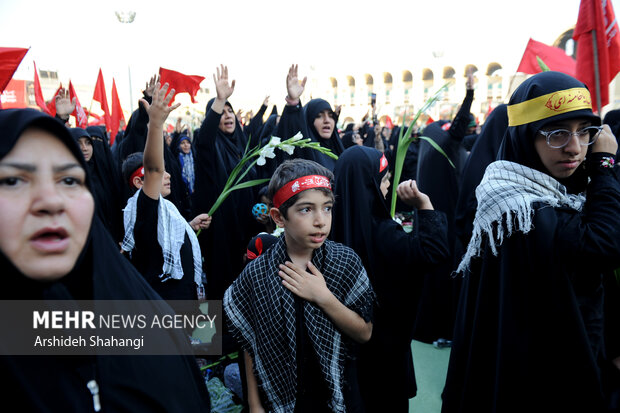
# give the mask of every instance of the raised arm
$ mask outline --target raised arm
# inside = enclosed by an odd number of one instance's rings
[[[161,191],[163,177],[165,172],[164,155],[163,126],[170,112],[179,107],[181,103],[177,103],[171,107],[168,106],[175,94],[174,88],[167,94],[168,90],[168,86],[167,82],[162,88],[158,82],[153,92],[152,104],[149,104],[146,99],[141,99],[140,102],[144,107],[149,117],[147,138],[144,151],[143,165],[144,167],[144,184],[142,189],[147,196],[152,199],[159,199]]]
[[[474,98],[474,81],[473,70],[470,68],[467,73],[466,90],[466,95],[457,114],[454,119],[450,127],[449,132],[451,138],[457,141],[462,141],[466,134],[469,121],[469,115],[471,110],[471,106]]]
[[[298,66],[294,64],[289,68],[286,80],[287,89],[286,104],[284,108],[281,117],[274,134],[284,140],[293,137],[297,132],[301,131],[302,118],[300,98],[305,88],[307,77],[300,81],[298,77]]]
[[[221,65],[220,68],[216,68],[216,74],[213,75],[214,82],[216,90],[217,96],[211,108],[214,112],[221,115],[223,111],[225,105],[230,96],[233,94],[235,86],[235,79],[229,84],[228,75],[228,70],[227,66]]]

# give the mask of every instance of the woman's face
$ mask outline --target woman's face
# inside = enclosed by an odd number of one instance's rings
[[[80,137],[78,141],[79,146],[84,156],[84,158],[88,163],[92,157],[93,152],[93,148],[91,140],[86,137]]]
[[[85,184],[86,172],[64,144],[51,133],[35,128],[30,128],[23,132],[16,144],[8,154],[0,160],[0,233],[0,250],[26,277],[38,280],[54,280],[62,277],[72,270],[86,242],[94,211],[94,199]]]
[[[227,105],[225,105],[220,119],[219,128],[222,132],[229,134],[234,133],[236,125],[236,116],[231,107]]]
[[[315,129],[321,138],[326,139],[330,139],[334,130],[335,126],[335,121],[333,115],[331,111],[326,109],[319,113],[313,122]]]
[[[584,160],[587,153],[588,146],[580,146],[579,139],[573,135],[567,145],[561,148],[553,148],[547,145],[546,138],[539,132],[535,138],[535,148],[544,166],[547,170],[554,178],[559,179],[568,178],[574,173]],[[570,119],[557,122],[544,126],[543,130],[548,131],[564,129],[575,132],[591,125],[590,121],[582,119]]]
[[[181,151],[185,154],[189,154],[191,150],[191,143],[186,139],[185,139],[179,144]]]

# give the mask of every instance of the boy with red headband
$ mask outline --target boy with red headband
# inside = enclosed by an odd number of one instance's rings
[[[352,358],[356,343],[364,343],[370,338],[372,330],[371,316],[374,294],[360,259],[350,248],[327,239],[331,226],[331,210],[334,202],[332,172],[315,162],[301,159],[283,162],[276,170],[269,184],[269,194],[274,206],[269,212],[276,225],[284,228],[284,234],[275,245],[248,265],[226,292],[224,298],[224,307],[231,331],[244,350],[248,383],[248,402],[251,410],[285,412],[357,411],[356,405],[359,397]]]

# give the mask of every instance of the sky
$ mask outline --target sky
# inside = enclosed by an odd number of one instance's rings
[[[286,74],[291,63],[299,63],[302,74],[313,68],[319,72],[356,71],[365,66],[370,71],[388,67],[401,67],[433,59],[433,51],[442,51],[446,59],[469,58],[473,61],[487,61],[492,56],[505,64],[504,71],[514,73],[529,37],[548,45],[576,23],[580,0],[440,0],[430,1],[408,0],[355,1],[347,0],[244,0],[208,1],[173,0],[164,1],[108,0],[102,1],[80,0],[1,0],[0,5],[0,47],[31,47],[14,77],[20,79],[33,79],[33,59],[39,70],[56,70],[64,83],[70,78],[76,84],[94,84],[100,67],[109,90],[114,77],[124,108],[128,105],[130,71],[133,97],[137,99],[147,80],[162,67],[206,78],[201,87],[212,89],[214,69],[221,63],[228,65],[230,76],[236,80],[236,89],[231,101],[250,102],[257,108],[267,94],[273,103],[283,103]],[[133,24],[121,24],[114,11],[131,11],[136,13]],[[617,14],[620,0],[612,0]]]

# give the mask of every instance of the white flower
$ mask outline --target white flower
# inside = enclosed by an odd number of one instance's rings
[[[272,136],[266,147],[270,147],[272,148],[277,146],[280,144],[281,140],[279,137],[273,136]]]
[[[291,155],[294,153],[295,146],[286,144],[281,144],[280,147],[280,149]]]
[[[260,166],[264,166],[266,164],[266,160],[264,156],[260,155],[256,163]]]
[[[293,142],[303,139],[303,136],[301,132],[299,132],[291,138],[289,139],[292,143]]]

